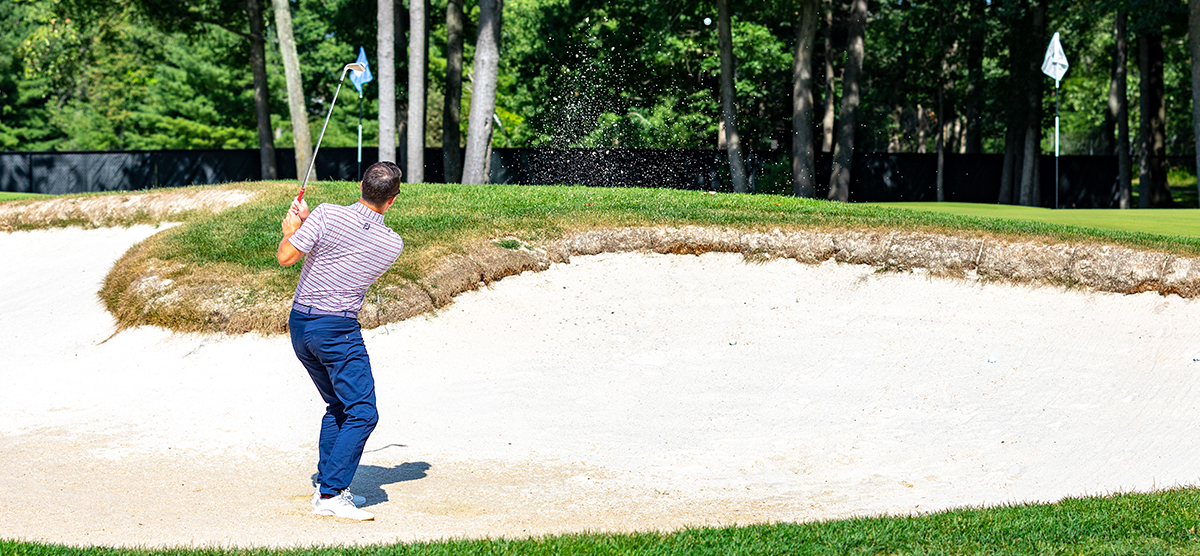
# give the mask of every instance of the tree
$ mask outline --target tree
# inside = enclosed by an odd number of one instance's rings
[[[447,183],[457,183],[461,181],[463,171],[460,144],[461,139],[459,127],[461,118],[463,46],[463,0],[448,0],[446,11],[447,44],[446,49],[446,85],[443,115],[443,152],[444,178]]]
[[[245,0],[246,12],[249,23],[250,58],[254,80],[254,94],[260,155],[260,171],[262,179],[275,179],[277,175],[273,134],[271,126],[268,85],[266,69],[265,35],[263,21],[263,5],[261,0]]]
[[[965,95],[966,106],[965,111],[965,142],[963,153],[977,154],[983,152],[982,137],[983,94],[984,90],[984,49],[986,42],[986,14],[989,2],[985,0],[970,0],[969,13],[967,53],[967,87]]]
[[[378,58],[379,118],[378,157],[380,161],[396,161],[396,137],[397,133],[396,122],[396,71],[395,48],[397,38],[395,26],[394,0],[377,0],[377,23],[378,31],[377,42]]]
[[[720,83],[724,136],[730,167],[733,188],[735,192],[743,193],[748,192],[747,178],[743,161],[740,138],[738,134],[736,100],[734,85],[734,66],[732,38],[728,0],[717,0],[720,59]]]
[[[1022,156],[1020,191],[1020,205],[1035,206],[1040,205],[1039,176],[1039,167],[1041,130],[1042,90],[1043,76],[1040,69],[1040,48],[1044,45],[1045,23],[1045,0],[1032,0],[1029,11],[1030,33],[1025,39],[1032,48],[1026,48],[1026,59],[1027,66],[1024,72],[1024,78],[1029,80],[1025,90],[1026,95],[1024,145]]]
[[[426,4],[424,0],[410,0],[409,15],[408,81],[407,172],[407,182],[418,183],[424,181],[424,153],[426,93],[427,47]]]
[[[799,8],[799,21],[796,27],[796,43],[793,65],[793,84],[792,105],[793,109],[792,128],[793,133],[792,152],[793,194],[798,197],[816,197],[813,137],[813,112],[812,83],[813,47],[815,40],[817,11],[816,0],[801,0]]]
[[[464,159],[463,184],[487,184],[488,161],[493,128],[493,123],[499,66],[503,0],[480,0],[479,27],[475,53],[471,104],[468,121],[468,134]]]
[[[298,56],[292,27],[291,8],[288,0],[273,0],[273,6],[279,45],[286,76],[289,113],[292,125],[296,167],[298,175],[302,176],[306,172],[312,157],[312,147]]]
[[[172,0],[130,0],[139,10],[141,15],[166,32],[195,32],[199,27],[208,26],[221,28],[249,42],[249,59],[253,77],[254,105],[260,155],[260,171],[263,179],[273,179],[277,176],[266,67],[266,55],[262,0],[209,0],[190,2],[180,2]]]
[[[1148,31],[1139,36],[1140,136],[1140,161],[1139,208],[1172,206],[1172,202],[1166,181],[1165,146],[1166,139],[1165,124],[1166,117],[1164,97],[1163,68],[1163,38],[1161,32]]]
[[[828,199],[845,202],[849,201],[849,188],[859,102],[860,98],[860,81],[863,63],[867,4],[866,0],[852,0],[847,43],[847,58],[842,80],[842,97],[840,106],[838,127]]]
[[[1196,171],[1200,175],[1200,0],[1189,0],[1189,14],[1188,23],[1190,47],[1192,98],[1193,122],[1193,133],[1195,144]],[[1200,188],[1200,180],[1197,187]]]
[[[1109,105],[1115,118],[1117,137],[1115,144],[1115,150],[1118,157],[1118,187],[1119,193],[1118,206],[1122,209],[1131,208],[1131,172],[1129,126],[1129,112],[1126,83],[1128,50],[1127,15],[1123,10],[1118,10],[1114,24],[1115,46],[1113,80],[1113,85],[1110,89]]]
[[[1024,38],[1028,32],[1025,6],[1023,0],[1004,0],[999,4],[1000,13],[1006,24],[1008,48],[1008,73],[1004,89],[1008,102],[1003,102],[1005,127],[1004,154],[998,203],[1005,204],[1019,204],[1019,199],[1021,161],[1024,150],[1024,127],[1026,104],[1016,100],[1024,97],[1024,89],[1029,86],[1020,69],[1024,66],[1024,59],[1029,56],[1029,46]]]
[[[833,148],[836,98],[835,91],[835,82],[836,76],[834,62],[838,57],[838,53],[834,47],[832,38],[835,21],[835,7],[834,0],[823,0],[823,9],[825,22],[824,31],[824,91],[822,97],[823,101],[822,134],[821,152],[831,152]]]

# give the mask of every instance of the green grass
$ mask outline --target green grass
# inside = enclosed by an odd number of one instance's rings
[[[0,202],[14,200],[34,198],[48,198],[53,196],[49,195],[30,193],[0,192]]]
[[[983,211],[954,213],[950,204],[916,204],[925,212],[915,212],[895,206],[839,203],[768,195],[708,195],[704,193],[661,189],[622,189],[540,186],[416,184],[404,186],[394,207],[386,214],[386,223],[405,238],[407,249],[398,264],[406,277],[415,278],[438,257],[461,250],[464,244],[501,235],[534,242],[552,239],[568,232],[592,228],[658,225],[693,225],[756,229],[787,228],[843,228],[988,234],[1060,242],[1093,242],[1200,255],[1200,212],[1187,210],[1106,212],[1089,219],[1072,218],[1071,212],[987,205],[960,205]],[[167,235],[169,240],[154,248],[152,256],[200,264],[232,262],[257,270],[275,269],[274,252],[279,239],[279,220],[295,191],[290,183],[267,187],[255,201],[214,216],[203,216]],[[306,198],[312,207],[324,202],[348,204],[357,200],[357,184],[327,181],[312,189]],[[1165,217],[1182,224],[1152,225]]]
[[[1200,255],[1200,235],[1179,234],[1178,227],[1146,229],[1117,225],[1125,215],[1114,213],[1073,226],[1064,218],[1068,211],[1041,211],[1049,217],[1030,218],[1038,209],[1022,209],[996,214],[961,214],[866,204],[852,204],[769,195],[708,194],[704,192],[663,189],[492,185],[406,184],[384,221],[405,238],[406,249],[392,269],[381,278],[369,293],[383,307],[392,307],[405,288],[422,281],[448,256],[465,253],[483,242],[516,240],[537,246],[574,232],[634,226],[708,226],[748,231],[791,230],[842,230],[907,231],[1052,243],[1105,244],[1191,256]],[[114,266],[100,295],[123,326],[150,324],[183,331],[280,333],[287,313],[270,309],[291,296],[301,265],[281,269],[274,258],[280,236],[279,222],[297,189],[292,182],[264,182],[226,186],[258,192],[252,201],[217,214],[199,212],[182,216],[186,223],[149,238]],[[312,208],[324,203],[351,204],[358,198],[357,183],[324,182],[311,187],[306,198]],[[147,271],[168,280],[184,301],[164,305],[138,297],[136,284]],[[216,291],[238,292],[224,301],[227,310],[219,313],[187,300]],[[1139,221],[1143,228],[1154,219]]]
[[[1177,237],[1200,238],[1200,209],[1063,209],[1057,210],[1041,208],[991,204],[953,203],[877,203],[878,206],[900,208],[989,219],[1002,219],[1089,228],[1114,232],[1134,232]]]
[[[799,524],[775,524],[738,527],[693,529],[670,533],[606,534],[576,534],[520,540],[456,540],[428,543],[278,550],[266,549],[193,549],[147,550],[96,548],[86,549],[27,543],[0,542],[0,554],[18,556],[84,554],[99,556],[172,555],[185,556],[249,555],[311,556],[322,555],[591,555],[614,554],[665,555],[807,554],[820,555],[915,554],[1086,554],[1107,555],[1130,554],[1200,554],[1200,488],[1180,488],[1161,492],[1067,499],[1051,504],[1029,504],[980,509],[960,509],[912,517],[877,517]]]

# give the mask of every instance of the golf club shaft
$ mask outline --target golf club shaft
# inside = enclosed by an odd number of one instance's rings
[[[305,190],[307,182],[315,164],[315,160],[335,104],[346,75],[350,68],[347,66],[343,71],[326,117],[320,134],[312,155],[309,166],[304,177],[300,191],[297,200],[302,200]]]

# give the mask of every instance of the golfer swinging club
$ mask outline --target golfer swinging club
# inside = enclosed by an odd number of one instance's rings
[[[401,169],[393,162],[377,162],[367,169],[361,182],[361,200],[349,206],[322,204],[310,213],[304,200],[295,199],[282,223],[283,238],[278,245],[277,258],[280,265],[289,266],[304,258],[288,324],[295,354],[308,372],[327,407],[320,427],[317,490],[312,499],[313,513],[370,521],[374,515],[356,507],[366,500],[348,491],[367,440],[378,422],[373,375],[357,319],[367,289],[395,262],[404,247],[400,236],[384,224],[384,213],[391,207],[400,189]]]

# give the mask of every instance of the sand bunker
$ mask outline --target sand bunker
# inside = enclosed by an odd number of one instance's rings
[[[382,416],[353,488],[366,497],[376,522],[356,523],[308,515],[320,402],[284,337],[182,335],[147,327],[118,334],[94,294],[112,261],[154,228],[37,231],[0,234],[0,258],[10,270],[0,274],[0,377],[8,395],[0,411],[0,538],[111,545],[294,545],[407,541],[454,537],[523,536],[590,530],[622,531],[909,512],[1196,484],[1200,448],[1193,429],[1200,416],[1200,304],[1155,293],[1122,295],[930,278],[920,273],[877,273],[872,266],[780,260],[747,264],[739,254],[673,255],[601,254],[504,279],[433,314],[367,331]]]

